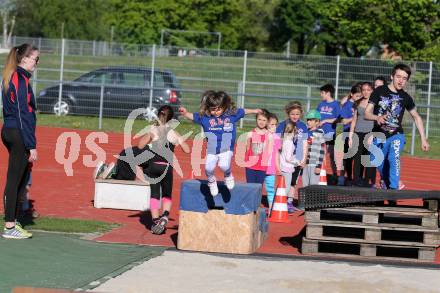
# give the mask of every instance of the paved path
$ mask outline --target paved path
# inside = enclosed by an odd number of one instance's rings
[[[175,251],[167,251],[162,255],[152,259],[113,279],[111,279],[93,290],[97,292],[139,293],[146,292],[165,293],[178,292],[265,292],[355,292],[359,293],[366,292],[412,292],[439,292],[440,284],[440,271],[433,269],[360,264],[274,258],[248,257],[230,257]]]

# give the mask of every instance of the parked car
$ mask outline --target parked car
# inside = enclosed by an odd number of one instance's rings
[[[107,67],[98,69],[85,74],[70,82],[63,82],[62,89],[61,101],[59,101],[59,85],[54,86],[41,90],[37,98],[37,106],[40,111],[44,113],[53,113],[59,115],[79,114],[80,115],[98,115],[101,101],[101,95],[103,98],[103,116],[110,117],[125,117],[133,110],[139,108],[147,108],[145,116],[151,114],[156,115],[159,107],[163,105],[169,105],[175,110],[176,118],[181,104],[181,91],[177,80],[175,74],[170,71],[154,70],[154,77],[152,104],[151,108],[149,107],[150,101],[150,93],[151,69],[143,67]]]

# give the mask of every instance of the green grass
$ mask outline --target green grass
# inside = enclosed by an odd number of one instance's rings
[[[107,232],[119,226],[119,224],[111,223],[107,223],[99,221],[90,220],[70,219],[63,218],[45,217],[41,217],[33,220],[27,217],[21,220],[22,225],[27,229],[32,230],[38,230],[54,232],[75,233],[102,233]],[[0,220],[0,227],[4,226],[3,215]]]
[[[432,159],[440,159],[440,137],[432,137],[428,139],[429,145],[430,143],[430,148],[429,152],[425,152],[421,150],[421,145],[419,136],[416,134],[415,144],[414,151],[414,156]],[[405,155],[410,155],[411,145],[411,135],[406,134],[408,135],[404,136],[406,137],[406,142],[403,153]]]

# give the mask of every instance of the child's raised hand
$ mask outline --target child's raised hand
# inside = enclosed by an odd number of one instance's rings
[[[180,106],[179,111],[182,115],[184,115],[188,112],[187,111],[185,107],[181,107]]]

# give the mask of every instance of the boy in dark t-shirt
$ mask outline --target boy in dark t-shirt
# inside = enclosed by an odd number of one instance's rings
[[[373,130],[376,134],[373,142],[376,147],[382,152],[383,158],[382,162],[377,162],[380,175],[383,182],[383,187],[394,189],[398,189],[399,183],[401,166],[400,161],[400,155],[405,143],[405,139],[402,126],[402,121],[405,109],[410,113],[413,118],[421,137],[422,147],[423,151],[429,151],[429,145],[426,138],[422,119],[418,113],[412,97],[403,90],[411,74],[411,70],[406,64],[397,64],[392,71],[390,84],[378,87],[373,91],[366,109],[365,118],[376,122]],[[378,157],[373,154],[372,159]]]

